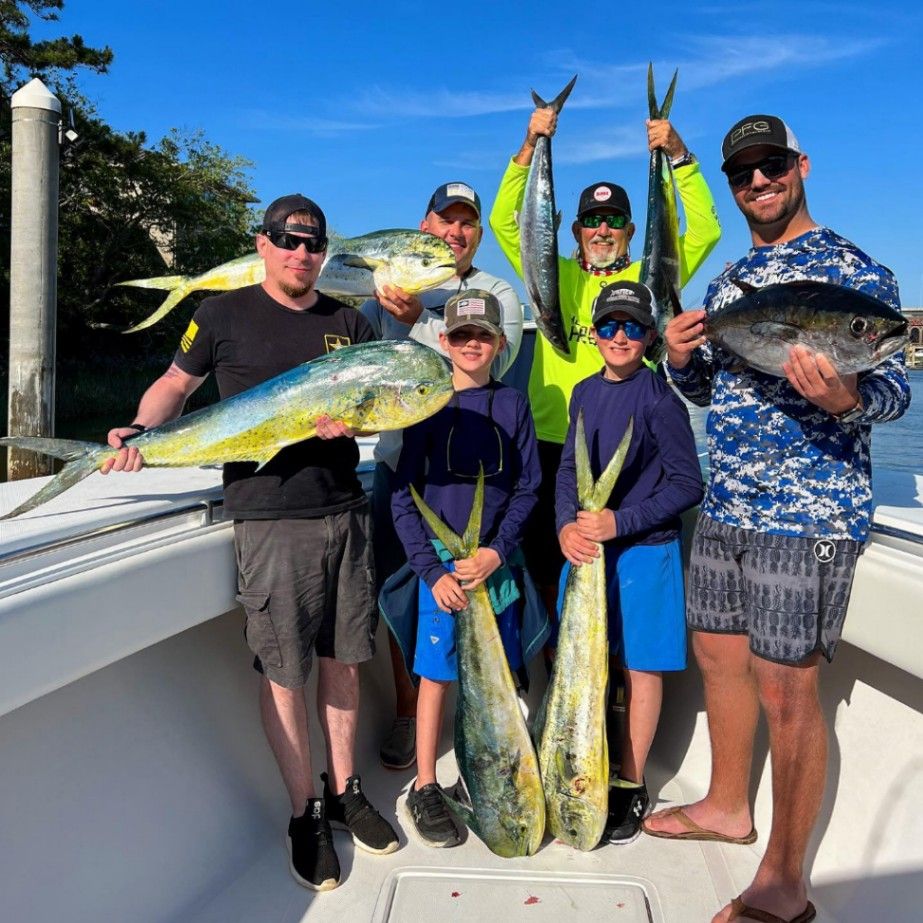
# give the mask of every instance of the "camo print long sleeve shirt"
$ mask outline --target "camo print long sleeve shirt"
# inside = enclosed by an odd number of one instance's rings
[[[910,403],[910,391],[902,353],[890,357],[875,368],[859,375],[858,386],[864,410],[853,422],[842,423],[798,394],[787,381],[746,367],[722,349],[707,344],[694,352],[691,362],[681,370],[667,366],[671,378],[684,397],[701,406],[711,405],[707,423],[710,475],[701,512],[731,526],[783,535],[867,539],[871,516],[871,424],[900,418]],[[827,282],[852,287],[900,308],[897,284],[891,272],[828,228],[816,228],[788,243],[751,249],[743,259],[731,265],[708,286],[704,309],[712,314],[740,296],[734,279],[759,287],[801,279]]]

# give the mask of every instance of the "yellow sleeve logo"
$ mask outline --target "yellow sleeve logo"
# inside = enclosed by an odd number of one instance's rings
[[[194,320],[190,322],[188,327],[181,339],[180,345],[181,349],[184,353],[188,353],[197,334],[199,328],[198,327]]]

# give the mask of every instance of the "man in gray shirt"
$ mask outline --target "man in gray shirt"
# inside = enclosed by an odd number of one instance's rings
[[[522,336],[523,314],[519,297],[509,283],[473,266],[473,260],[483,235],[480,198],[473,188],[463,182],[451,182],[439,186],[430,197],[420,229],[444,240],[456,254],[457,275],[440,286],[413,296],[393,286],[387,286],[360,309],[380,339],[398,340],[413,339],[441,352],[437,336],[445,328],[444,313],[445,303],[453,295],[467,288],[486,290],[499,299],[506,342],[495,359],[491,371],[493,378],[500,378],[517,357]],[[375,450],[376,467],[372,503],[375,560],[378,587],[404,563],[402,546],[394,531],[390,507],[393,478],[401,448],[401,432],[382,433]],[[391,769],[406,768],[414,763],[416,695],[396,644],[389,638],[397,698],[395,721],[380,750],[382,764]]]

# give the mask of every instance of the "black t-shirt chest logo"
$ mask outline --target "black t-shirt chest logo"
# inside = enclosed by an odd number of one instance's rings
[[[326,350],[328,353],[350,345],[352,341],[349,337],[335,334],[325,334],[324,339]]]

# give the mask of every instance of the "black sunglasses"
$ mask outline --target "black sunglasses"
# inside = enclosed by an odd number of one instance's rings
[[[264,233],[275,246],[284,250],[295,251],[303,244],[308,252],[314,254],[321,253],[326,249],[328,241],[326,237],[309,236],[302,236],[283,231],[266,230]]]
[[[629,221],[628,217],[623,214],[600,214],[590,213],[582,216],[577,219],[582,227],[595,229],[605,222],[610,229],[624,229],[627,225]]]
[[[791,169],[795,156],[790,153],[769,155],[758,162],[729,171],[727,175],[729,184],[732,188],[739,189],[749,186],[752,182],[755,171],[759,170],[765,178],[772,180],[780,178]]]
[[[455,439],[456,443],[462,441],[461,452],[453,452],[453,439],[457,425],[462,421],[461,410],[457,394],[453,395],[455,411],[446,442],[446,468],[448,473],[456,477],[475,480],[483,473],[484,478],[490,478],[502,473],[504,468],[503,449],[503,440],[499,429],[493,417],[493,405],[495,389],[491,389],[488,400],[487,421],[492,428],[496,441],[496,453],[491,453],[490,440],[481,437],[480,447],[482,455],[478,461],[477,470],[471,470],[471,458],[454,457],[467,455],[472,443],[471,434],[462,434],[461,440]],[[483,455],[494,456],[485,460]],[[470,462],[467,466],[464,461]]]

